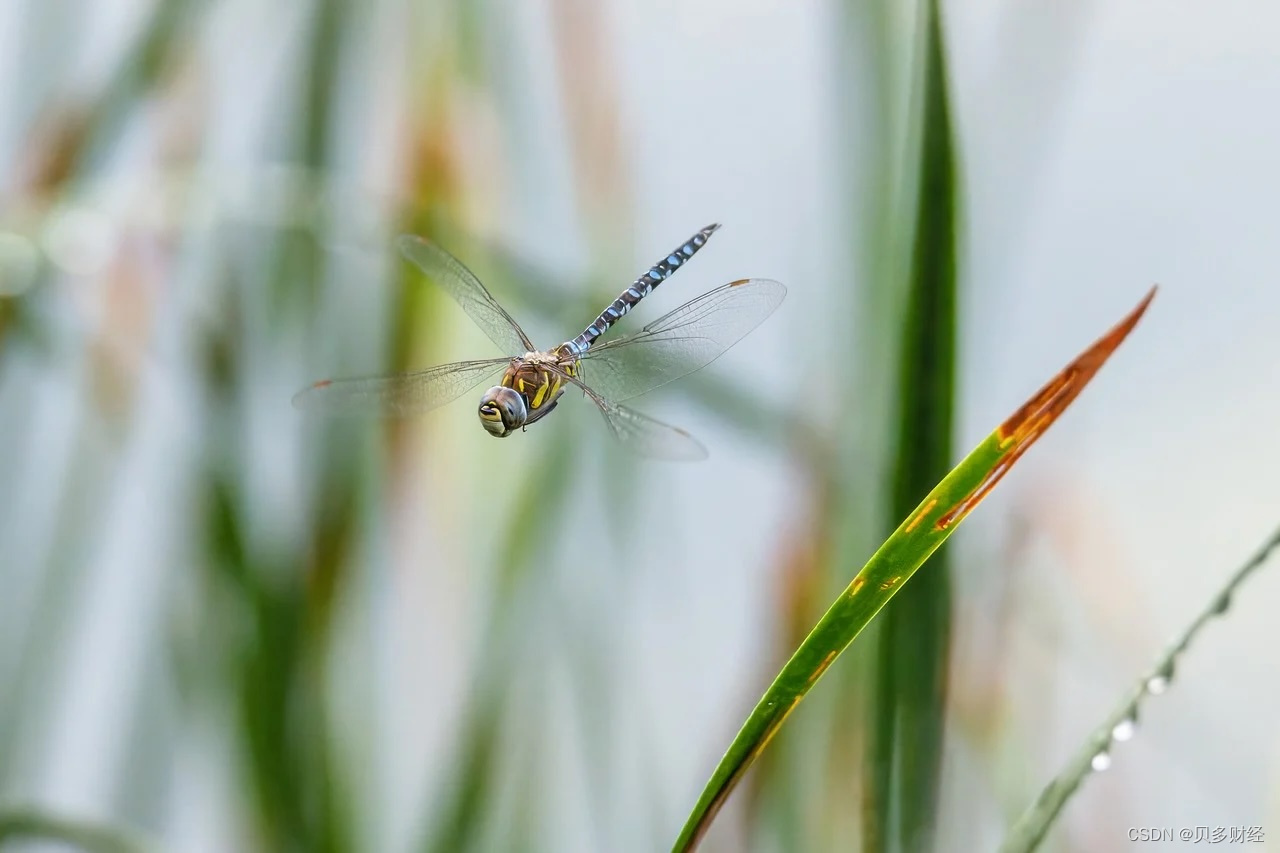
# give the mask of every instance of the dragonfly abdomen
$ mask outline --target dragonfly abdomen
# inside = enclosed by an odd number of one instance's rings
[[[597,339],[632,308],[696,254],[714,232],[720,228],[720,224],[712,224],[701,229],[682,245],[678,247],[640,276],[578,336],[562,346],[577,355],[584,354]]]

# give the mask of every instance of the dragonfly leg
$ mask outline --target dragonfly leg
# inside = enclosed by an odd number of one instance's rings
[[[558,399],[548,404],[545,404],[535,412],[535,414],[526,421],[525,428],[546,416],[558,406]]]

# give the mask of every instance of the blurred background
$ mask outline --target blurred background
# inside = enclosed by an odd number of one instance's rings
[[[951,465],[1159,281],[1161,290],[1142,324],[1072,408],[818,685],[718,817],[704,850],[989,850],[1139,673],[1280,519],[1275,443],[1280,425],[1280,242],[1274,239],[1280,183],[1280,9],[1261,0],[944,3],[940,12],[897,2],[615,2],[7,0],[0,14],[0,810],[22,819],[101,823],[177,851],[667,850],[731,737],[795,645],[901,517]],[[712,456],[689,466],[631,459],[577,395],[529,433],[496,443],[477,426],[474,395],[413,422],[321,421],[295,412],[289,398],[310,381],[503,355],[393,254],[396,233],[428,234],[469,264],[541,345],[570,338],[638,274],[705,223],[725,228],[620,328],[632,329],[718,284],[753,275],[789,285],[783,308],[717,363],[636,403],[700,437]],[[1070,804],[1044,850],[1129,850],[1129,827],[1256,826],[1280,834],[1280,658],[1273,652],[1280,571],[1264,571],[1181,662],[1167,695],[1148,701],[1134,737]],[[12,849],[70,849],[28,840]]]

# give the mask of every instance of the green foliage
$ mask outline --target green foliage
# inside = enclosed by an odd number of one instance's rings
[[[904,518],[917,501],[951,466],[953,426],[957,284],[956,264],[958,192],[945,54],[938,3],[926,3],[922,56],[919,64],[923,107],[914,243],[911,260],[905,324],[900,344],[896,462],[890,503],[894,517]],[[933,568],[887,606],[877,638],[872,711],[868,719],[867,798],[863,836],[865,851],[929,849],[940,789],[951,632],[951,576],[945,550],[936,557]]]

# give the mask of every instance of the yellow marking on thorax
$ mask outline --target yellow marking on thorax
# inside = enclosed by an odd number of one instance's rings
[[[530,403],[532,409],[536,409],[541,406],[546,396],[551,383],[544,373],[543,379]]]
[[[531,410],[537,410],[556,398],[563,385],[564,380],[560,373],[545,366],[540,361],[526,361],[516,366],[510,367],[501,380],[501,385],[514,389],[524,397]],[[557,363],[559,369],[570,375],[574,375],[573,364]]]

